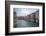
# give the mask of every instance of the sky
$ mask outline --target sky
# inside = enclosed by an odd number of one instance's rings
[[[17,16],[26,16],[33,13],[39,9],[35,8],[14,8],[14,12],[15,11]]]

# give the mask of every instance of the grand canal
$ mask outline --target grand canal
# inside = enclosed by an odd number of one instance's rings
[[[38,27],[40,25],[38,24],[30,21],[22,20],[17,20],[15,24],[14,22],[14,27]]]

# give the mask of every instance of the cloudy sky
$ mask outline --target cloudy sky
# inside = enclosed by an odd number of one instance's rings
[[[17,16],[26,16],[33,13],[39,9],[33,8],[14,8],[14,12],[15,11]]]

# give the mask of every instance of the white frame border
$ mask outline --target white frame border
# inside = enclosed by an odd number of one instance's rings
[[[21,32],[32,31],[42,31],[43,27],[42,29],[43,24],[42,26],[42,22],[43,18],[42,20],[43,15],[42,17],[43,13],[42,15],[42,8],[44,7],[40,6],[35,6],[37,5],[32,6],[28,5],[30,6],[22,5],[10,5],[10,32]],[[33,27],[21,28],[13,28],[13,8],[39,8],[40,9],[39,12],[39,27]]]

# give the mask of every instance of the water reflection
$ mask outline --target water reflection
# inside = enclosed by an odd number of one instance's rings
[[[17,20],[14,26],[15,27],[38,27],[39,24],[31,22],[32,21],[21,20]]]

